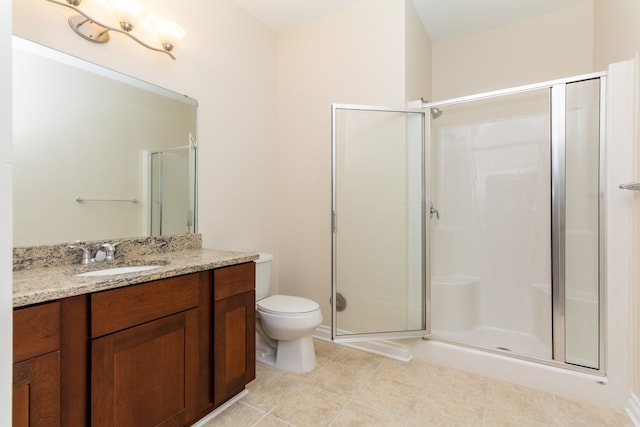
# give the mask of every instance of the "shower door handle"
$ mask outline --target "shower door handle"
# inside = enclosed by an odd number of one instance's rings
[[[433,203],[430,202],[429,204],[430,214],[430,219],[432,219],[434,214],[436,215],[436,219],[438,220],[440,219],[438,210],[435,207],[434,209]]]

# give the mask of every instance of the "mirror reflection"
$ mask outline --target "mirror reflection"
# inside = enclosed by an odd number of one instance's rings
[[[33,245],[74,241],[191,233],[196,231],[196,116],[197,104],[195,100],[43,47],[14,36],[13,60],[14,204],[14,246]]]

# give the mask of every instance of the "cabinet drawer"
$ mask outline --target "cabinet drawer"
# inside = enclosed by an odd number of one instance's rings
[[[200,273],[190,274],[102,292],[91,295],[91,337],[94,338],[189,309],[199,306],[199,285]]]
[[[255,286],[255,262],[250,262],[242,264],[215,269],[214,274],[213,286],[214,290],[214,300],[220,300],[235,295],[254,290]]]
[[[60,302],[53,302],[41,305],[17,309],[13,313],[13,354],[14,362],[19,362],[40,355],[54,351],[59,350],[60,346]]]

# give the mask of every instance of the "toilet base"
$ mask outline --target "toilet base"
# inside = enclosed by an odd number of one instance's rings
[[[313,370],[316,365],[315,351],[312,336],[308,335],[294,340],[282,341],[278,341],[276,349],[271,346],[258,334],[256,334],[256,360],[261,363],[274,368],[290,372],[299,373],[305,373]]]

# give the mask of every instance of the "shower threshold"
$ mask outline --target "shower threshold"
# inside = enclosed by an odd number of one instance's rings
[[[449,331],[441,329],[432,329],[432,336],[433,338],[460,343],[475,347],[491,350],[496,350],[541,359],[552,360],[552,350],[550,344],[546,345],[536,335],[509,330],[486,326],[480,326],[473,329],[464,331]]]

